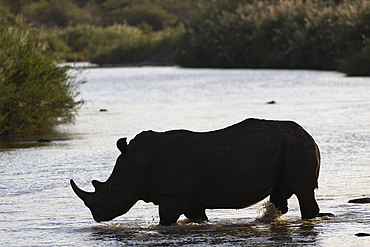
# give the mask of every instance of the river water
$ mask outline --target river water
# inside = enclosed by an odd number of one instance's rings
[[[370,237],[356,237],[356,233],[370,233],[370,204],[350,204],[347,200],[370,196],[370,176],[369,172],[370,150],[370,78],[349,78],[340,73],[334,72],[294,70],[255,70],[187,69],[172,67],[143,67],[139,68],[96,68],[84,71],[84,75],[88,81],[81,89],[86,104],[81,108],[75,124],[59,126],[55,131],[25,138],[15,138],[0,140],[0,246],[104,246],[137,245],[166,246],[170,245],[199,246],[211,245],[220,246],[238,245],[265,246],[370,246]],[[73,192],[69,184],[71,177],[83,189],[93,191],[91,180],[105,181],[111,172],[119,153],[115,146],[116,140],[122,136],[130,139],[143,130],[165,131],[171,129],[188,129],[196,131],[208,131],[225,127],[249,117],[282,120],[293,120],[301,125],[314,137],[320,148],[322,156],[322,165],[316,197],[322,212],[334,213],[335,217],[326,217],[301,221],[298,202],[295,196],[289,199],[289,210],[283,219],[272,222],[263,222],[256,220],[261,202],[246,209],[234,210],[207,210],[210,222],[206,224],[187,224],[181,218],[177,225],[166,227],[159,227],[158,207],[140,201],[126,214],[106,223],[96,223],[83,203]],[[35,141],[42,137],[53,141],[49,143],[40,144]],[[273,99],[277,104],[265,104]]]

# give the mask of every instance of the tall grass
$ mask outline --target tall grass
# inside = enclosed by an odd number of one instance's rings
[[[364,0],[342,1],[341,5],[331,1],[309,0],[239,0],[235,1],[217,0],[187,24],[186,29],[178,55],[178,61],[182,66],[199,67],[238,67],[261,68],[287,68],[320,69],[332,70],[337,69],[338,62],[345,58],[353,47],[364,48],[363,37],[370,37],[370,1]]]
[[[74,99],[79,96],[78,87],[85,81],[76,79],[76,77],[69,73],[67,68],[62,68],[57,66],[58,60],[53,53],[49,52],[47,44],[39,38],[40,35],[19,27],[9,25],[6,20],[0,18],[0,45],[2,48],[0,51],[0,137],[6,135],[18,133],[28,134],[39,131],[49,130],[58,123],[68,123],[72,122],[78,107],[83,101]]]

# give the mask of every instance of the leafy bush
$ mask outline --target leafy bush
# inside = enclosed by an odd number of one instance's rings
[[[68,73],[68,69],[57,66],[58,59],[53,54],[48,51],[46,43],[39,38],[40,34],[30,32],[18,27],[11,26],[4,20],[0,18],[0,45],[2,48],[0,51],[0,136],[17,133],[29,134],[34,132],[48,130],[59,123],[68,123],[72,122],[77,109],[82,102],[74,99],[79,95],[78,88],[84,81],[82,80],[77,80],[73,74]]]
[[[158,5],[145,3],[146,4],[139,4],[129,5],[124,7],[111,10],[110,13],[109,18],[107,18],[107,23],[111,25],[115,23],[123,23],[124,19],[130,25],[134,26],[139,25],[144,21],[152,27],[154,31],[162,30],[166,26],[173,26],[178,21],[175,15],[169,13]]]
[[[355,49],[348,55],[343,59],[339,61],[338,70],[345,73],[349,76],[370,76],[370,39],[364,40],[365,46],[360,49]]]
[[[175,15],[179,22],[182,22],[188,19],[202,6],[206,5],[209,1],[210,0],[151,0],[152,4],[155,4],[160,6],[169,13]]]
[[[2,7],[6,7],[12,14],[26,16],[29,22],[37,26],[52,26],[65,27],[69,25],[86,24],[102,26],[112,25],[116,23],[122,25],[125,19],[129,25],[135,25],[140,24],[144,21],[153,27],[153,31],[161,30],[166,27],[172,27],[189,18],[194,11],[200,5],[204,5],[208,0],[10,0],[0,0],[0,13]]]
[[[91,61],[97,63],[104,64],[137,62],[146,59],[160,50],[173,49],[175,44],[184,31],[183,27],[179,26],[174,28],[167,28],[161,31],[156,32],[152,32],[150,27],[145,22],[141,24],[141,28],[129,26],[126,24],[116,24],[112,26],[103,27],[87,25],[70,26],[63,29],[56,28],[46,30],[46,39],[52,51],[56,52],[64,59],[71,61]]]
[[[97,56],[92,57],[91,62],[95,63],[104,64],[131,63],[140,62],[144,60],[150,59],[150,57],[159,52],[165,50],[170,53],[174,48],[178,40],[181,36],[183,32],[183,28],[180,26],[176,28],[169,28],[159,32],[154,32],[146,33],[142,31],[138,30],[128,35],[123,36],[120,40],[116,45],[112,47],[108,47],[104,50],[96,55]]]
[[[199,5],[204,5],[205,0],[107,0],[101,5],[104,10],[104,25],[110,25],[117,23],[121,24],[125,21],[130,25],[140,25],[143,21],[152,26],[153,30],[156,31],[161,30],[167,27],[173,27],[191,16],[192,13],[197,9]]]
[[[45,25],[50,27],[54,26],[65,27],[69,25],[84,24],[92,24],[96,23],[100,20],[98,16],[92,14],[96,12],[96,6],[92,2],[83,8],[78,7],[73,0],[60,0],[56,1],[40,0],[41,1],[33,2],[28,4],[23,7],[23,14],[29,19],[31,23],[38,25]]]
[[[103,27],[88,25],[84,25],[70,26],[63,29],[56,28],[51,30],[46,30],[46,39],[50,46],[52,51],[56,52],[64,59],[71,61],[87,61],[97,54],[112,47],[114,47],[123,42],[132,42],[131,40],[142,35],[142,31],[135,27],[131,27],[125,24],[121,25],[116,24],[108,27]]]
[[[333,70],[337,68],[337,63],[346,56],[348,50],[352,47],[363,47],[362,36],[370,37],[370,1],[357,0],[351,1],[344,1],[339,5],[329,1],[259,0],[239,0],[235,1],[219,0],[215,1],[186,25],[186,31],[178,51],[178,61],[182,66],[201,67],[238,67],[261,68],[288,68],[321,69]]]

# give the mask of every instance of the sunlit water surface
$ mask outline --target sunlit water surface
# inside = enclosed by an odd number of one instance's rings
[[[337,72],[271,70],[252,70],[186,69],[172,67],[144,68],[96,68],[85,72],[88,83],[82,86],[82,96],[87,101],[80,111],[75,125],[60,126],[52,133],[24,138],[13,138],[0,141],[0,246],[98,246],[139,245],[161,246],[176,245],[221,245],[296,246],[370,246],[370,237],[355,237],[358,232],[370,233],[370,204],[349,204],[347,200],[370,195],[370,145],[370,78],[348,78]],[[284,219],[269,223],[256,221],[258,207],[262,202],[248,208],[239,210],[206,210],[211,222],[204,224],[188,224],[180,220],[179,224],[169,227],[159,227],[158,207],[140,201],[125,215],[103,224],[94,223],[89,211],[69,187],[69,179],[73,178],[80,187],[93,192],[91,179],[106,181],[120,152],[115,147],[116,140],[122,136],[131,139],[139,132],[150,129],[161,131],[172,129],[188,129],[196,131],[208,131],[228,126],[249,117],[284,120],[294,120],[303,126],[317,141],[322,155],[322,165],[316,197],[322,212],[330,212],[336,216],[304,221],[299,219],[300,213],[297,199],[293,196],[289,201],[289,210]],[[53,140],[49,143],[41,144],[34,142],[40,137]],[[273,99],[277,104],[265,104]],[[100,109],[108,110],[100,113]]]

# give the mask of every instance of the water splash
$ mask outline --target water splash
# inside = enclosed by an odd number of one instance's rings
[[[285,218],[281,212],[281,211],[275,208],[275,204],[271,202],[267,201],[260,205],[257,211],[258,216],[257,216],[256,220],[259,221],[268,223],[269,222],[281,220],[284,220]]]

